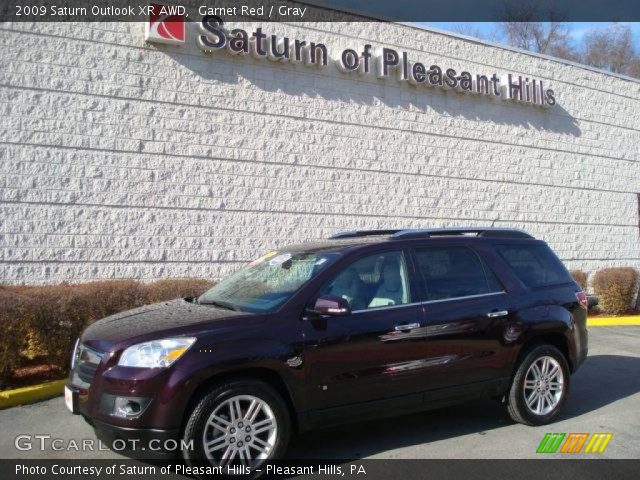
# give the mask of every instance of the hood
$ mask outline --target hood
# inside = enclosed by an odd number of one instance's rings
[[[81,337],[82,342],[104,352],[109,346],[122,341],[148,335],[150,339],[161,338],[164,334],[178,336],[188,334],[196,329],[198,324],[208,324],[212,322],[219,322],[237,317],[256,316],[250,313],[233,311],[217,308],[210,305],[200,305],[191,303],[183,299],[149,305],[126,311],[104,318],[90,325],[83,333]],[[196,328],[188,328],[192,326]]]

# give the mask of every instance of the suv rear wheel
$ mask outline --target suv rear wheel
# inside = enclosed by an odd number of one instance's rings
[[[186,442],[193,441],[193,451],[184,450],[184,458],[190,466],[205,465],[222,466],[225,473],[228,466],[243,466],[250,467],[252,472],[263,463],[268,460],[280,457],[286,449],[290,432],[290,419],[287,406],[278,393],[269,385],[263,382],[249,379],[239,379],[216,385],[199,400],[188,419],[184,431],[183,438]]]
[[[508,413],[514,421],[528,425],[541,425],[551,422],[561,409],[569,393],[570,379],[569,368],[565,357],[555,346],[543,344],[533,348],[525,354],[516,371],[513,378],[508,398]]]

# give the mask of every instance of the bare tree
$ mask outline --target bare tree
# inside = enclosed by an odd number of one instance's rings
[[[587,64],[599,68],[609,70],[616,73],[638,76],[639,72],[639,59],[634,47],[631,30],[629,26],[623,25],[613,25],[607,28],[595,30],[587,34],[584,39],[584,51],[582,61]]]
[[[628,74],[629,76],[637,78],[640,78],[640,57],[636,57],[635,61],[634,61],[630,67]],[[640,302],[640,294],[638,297],[638,301]]]
[[[480,39],[494,42],[500,40],[500,33],[492,23],[491,28],[483,30],[479,29],[473,22],[463,22],[452,25],[451,30],[452,31],[459,34]]]
[[[567,37],[567,31],[564,24],[556,22],[503,22],[502,26],[506,39],[512,46],[523,49],[540,53],[548,54],[559,45],[564,47]]]
[[[505,42],[517,48],[558,57],[564,59],[575,60],[579,57],[572,43],[569,26],[562,21],[562,16],[559,12],[552,9],[547,12],[540,12],[537,6],[525,1],[516,6],[510,3],[505,5],[503,17],[504,21],[498,24]],[[539,21],[542,17],[548,21]]]
[[[492,41],[506,43],[517,48],[578,62],[588,65],[637,78],[640,78],[640,54],[634,46],[632,31],[628,25],[613,25],[609,27],[596,29],[585,35],[579,43],[573,39],[570,25],[562,21],[563,15],[552,6],[546,11],[542,12],[539,6],[528,0],[523,0],[518,3],[509,2],[504,5],[503,21],[496,23],[493,29],[479,29],[474,24],[464,23],[454,25],[452,30],[465,35]]]

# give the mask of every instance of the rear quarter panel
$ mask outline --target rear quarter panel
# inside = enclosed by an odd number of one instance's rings
[[[546,287],[541,289],[526,291],[520,296],[517,316],[515,325],[518,330],[517,348],[512,352],[514,368],[518,356],[522,347],[536,340],[548,342],[554,342],[561,339],[562,350],[566,350],[570,366],[574,371],[580,362],[580,358],[586,342],[586,310],[580,306],[575,295],[576,287],[573,283],[560,286]]]
[[[586,355],[587,350],[586,309],[580,306],[576,297],[580,287],[572,280],[561,284],[535,288],[530,288],[522,282],[508,264],[495,250],[497,244],[521,244],[525,243],[538,244],[545,243],[538,240],[515,240],[501,239],[483,252],[488,262],[506,286],[513,303],[513,307],[516,312],[515,320],[505,338],[506,343],[511,341],[514,348],[509,348],[512,359],[511,364],[515,367],[519,355],[523,346],[537,339],[543,341],[545,336],[558,336],[564,340],[570,365],[574,371]]]

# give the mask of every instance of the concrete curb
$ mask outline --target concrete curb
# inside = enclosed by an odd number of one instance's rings
[[[59,380],[53,381],[37,385],[19,388],[14,390],[0,391],[0,409],[3,409],[19,405],[27,404],[61,395],[63,392],[64,386],[67,382],[67,378]]]
[[[596,317],[587,319],[587,327],[608,326],[627,326],[640,325],[640,314],[635,316],[606,317]]]

